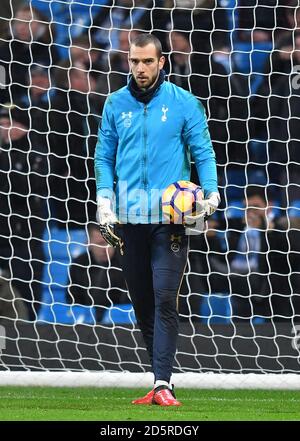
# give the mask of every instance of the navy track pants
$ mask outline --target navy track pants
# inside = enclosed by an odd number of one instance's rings
[[[134,308],[137,321],[142,333],[152,366],[155,380],[161,380],[170,381],[176,349],[179,323],[178,314],[178,294],[182,280],[187,260],[188,248],[188,238],[182,225],[148,224],[125,224],[116,226],[116,232],[124,242],[124,254],[121,258],[121,264]]]

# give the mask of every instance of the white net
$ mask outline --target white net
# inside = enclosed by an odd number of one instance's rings
[[[0,5],[0,127],[1,141],[0,164],[0,370],[149,372],[150,366],[114,249],[108,249],[99,234],[95,217],[96,205],[93,159],[98,127],[104,102],[108,94],[127,84],[128,76],[127,52],[130,39],[140,32],[152,32],[161,39],[166,60],[167,79],[194,93],[206,107],[210,131],[216,153],[222,204],[214,216],[209,219],[207,232],[200,236],[192,236],[189,260],[179,298],[180,333],[174,373],[299,373],[300,288],[299,259],[300,230],[299,139],[300,6],[293,0],[187,0],[153,1],[83,0],[79,1],[33,0],[29,2],[5,0]],[[194,170],[191,180],[198,182]]]

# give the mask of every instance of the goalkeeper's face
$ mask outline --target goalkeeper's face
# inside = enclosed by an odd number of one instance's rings
[[[133,45],[131,46],[129,56],[129,62],[132,74],[139,88],[146,89],[154,85],[158,77],[160,71],[163,67],[165,60],[164,56],[158,57],[156,47],[152,44],[148,44],[147,46],[141,47]]]

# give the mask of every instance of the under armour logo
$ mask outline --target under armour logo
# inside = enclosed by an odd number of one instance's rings
[[[164,123],[167,119],[166,113],[169,109],[164,105],[163,105],[162,109],[161,109],[163,113],[162,117],[161,118],[161,119]]]
[[[132,116],[132,112],[131,111],[127,113],[123,112],[122,113],[122,119],[125,119],[127,116],[127,118],[131,118]]]
[[[132,112],[131,111],[127,113],[126,112],[122,112],[121,116],[124,121],[124,126],[126,127],[130,127],[131,125]]]

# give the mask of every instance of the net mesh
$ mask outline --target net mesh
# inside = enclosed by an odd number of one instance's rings
[[[0,127],[1,141],[0,164],[0,370],[108,370],[142,372],[149,371],[150,367],[116,254],[106,247],[97,230],[93,160],[98,128],[105,99],[111,93],[128,83],[128,48],[130,40],[140,32],[152,32],[162,40],[167,79],[194,93],[205,105],[212,139],[217,159],[222,204],[208,222],[207,231],[200,236],[191,236],[191,251],[179,297],[180,335],[174,372],[299,372],[300,286],[299,263],[300,196],[299,181],[299,125],[300,9],[296,1],[215,0],[125,1],[100,0],[64,1],[35,0],[25,2],[11,1],[1,2],[0,69]],[[191,181],[198,182],[194,169]]]

